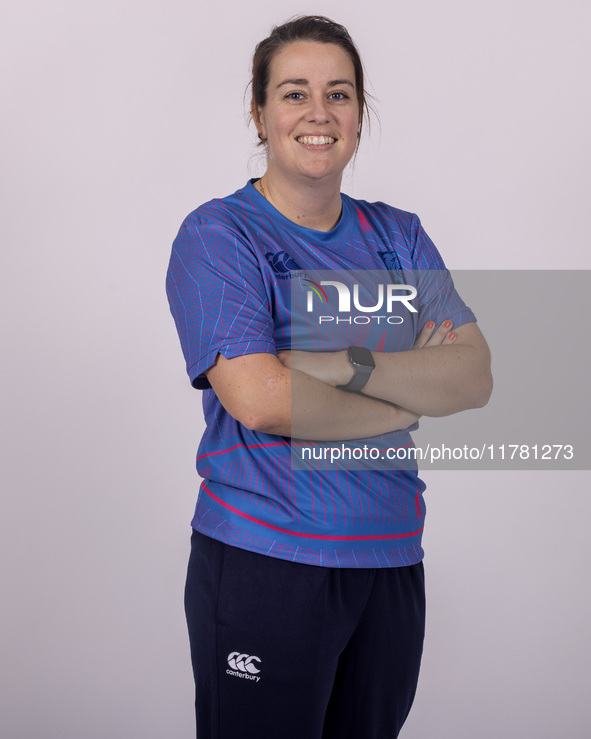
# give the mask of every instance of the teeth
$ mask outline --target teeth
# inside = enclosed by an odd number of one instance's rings
[[[307,145],[325,145],[334,143],[336,140],[335,138],[327,136],[304,136],[296,138],[298,142]]]

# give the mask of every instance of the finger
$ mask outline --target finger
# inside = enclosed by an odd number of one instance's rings
[[[442,342],[441,345],[445,345],[452,344],[454,343],[457,337],[455,332],[451,331],[446,336]]]
[[[418,349],[422,348],[426,345],[430,338],[432,334],[436,324],[432,321],[428,321],[419,334],[413,346],[413,349]]]
[[[426,346],[438,346],[442,345],[445,340],[450,332],[453,325],[453,322],[449,320],[445,320],[433,333]]]

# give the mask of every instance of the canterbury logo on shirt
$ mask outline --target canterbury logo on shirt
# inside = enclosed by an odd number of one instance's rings
[[[260,664],[261,660],[256,656],[235,651],[230,653],[227,658],[228,664],[231,669],[227,669],[226,673],[234,676],[251,680],[258,682],[261,679],[257,675],[260,671],[254,662]]]
[[[265,256],[273,270],[276,274],[288,276],[289,272],[301,270],[300,268],[290,255],[284,251],[280,251],[278,252],[267,252]]]

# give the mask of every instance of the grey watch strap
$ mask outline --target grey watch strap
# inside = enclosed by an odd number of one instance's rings
[[[351,346],[347,349],[349,360],[354,367],[355,373],[348,384],[337,386],[340,389],[355,392],[361,390],[367,383],[375,366],[373,356],[370,350],[364,347]]]

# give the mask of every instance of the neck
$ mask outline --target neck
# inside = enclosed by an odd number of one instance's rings
[[[340,193],[340,179],[327,183],[311,180],[296,188],[286,182],[279,176],[268,170],[256,184],[256,187],[272,205],[291,221],[303,227],[326,232],[332,230],[337,224],[341,216],[342,204]]]

